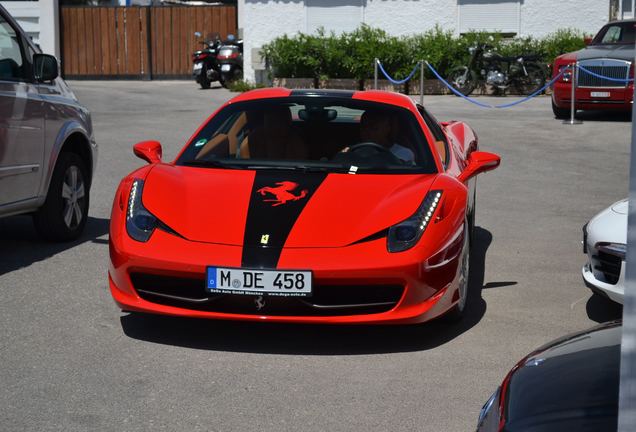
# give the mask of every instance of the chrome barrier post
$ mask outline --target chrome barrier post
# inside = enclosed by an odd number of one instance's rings
[[[423,105],[424,93],[424,61],[420,59],[420,105],[424,106]]]
[[[575,110],[576,96],[576,88],[578,81],[578,74],[579,70],[578,65],[578,61],[570,66],[571,70],[571,79],[570,77],[571,85],[571,115],[570,120],[564,120],[563,124],[577,125],[582,124],[582,120],[575,119],[575,115],[576,109]]]
[[[380,59],[376,58],[374,60],[374,90],[377,90],[378,86],[378,66],[379,60]]]

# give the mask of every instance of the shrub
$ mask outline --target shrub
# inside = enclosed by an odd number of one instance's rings
[[[478,43],[487,43],[502,55],[507,56],[535,53],[541,55],[546,63],[552,63],[555,57],[566,52],[574,51],[584,47],[583,34],[571,29],[560,30],[540,39],[531,37],[508,39],[503,39],[501,35],[482,32],[477,32],[456,36],[450,30],[444,30],[438,26],[421,34],[404,37],[395,37],[380,29],[363,25],[354,31],[337,35],[333,33],[327,34],[321,29],[315,35],[299,34],[290,37],[286,35],[279,37],[263,47],[263,51],[274,77],[313,78],[317,79],[336,78],[354,78],[360,80],[372,78],[374,73],[374,58],[380,59],[385,70],[395,79],[403,79],[408,75],[420,59],[428,60],[442,75],[446,75],[451,68],[467,64],[469,57],[468,48]],[[431,77],[430,71],[425,69],[426,76]]]
[[[585,48],[584,38],[584,34],[576,30],[570,29],[562,29],[548,35],[542,40],[543,46],[543,51],[544,59],[552,63],[556,57],[564,53],[576,51]]]
[[[230,91],[235,92],[244,92],[255,89],[259,88],[263,88],[266,86],[262,84],[253,84],[247,81],[243,80],[237,80],[230,83],[228,87]]]

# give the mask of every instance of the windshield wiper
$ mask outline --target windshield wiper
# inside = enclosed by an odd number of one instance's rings
[[[235,165],[224,162],[217,160],[195,160],[197,159],[184,162],[183,161],[183,165],[189,166],[200,167],[212,167],[219,168],[234,169],[238,169],[239,167]]]
[[[323,166],[301,165],[284,165],[280,166],[274,165],[248,165],[247,168],[256,170],[260,169],[267,170],[281,170],[300,171],[310,173],[321,172],[319,173],[328,172],[346,172],[345,168],[341,166]]]

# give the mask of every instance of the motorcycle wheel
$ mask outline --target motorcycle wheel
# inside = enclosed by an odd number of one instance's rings
[[[474,90],[477,84],[477,78],[475,72],[463,66],[452,69],[448,76],[447,81],[457,90],[461,93],[466,96],[470,95]]]
[[[208,79],[207,74],[207,70],[203,69],[200,76],[199,75],[198,81],[202,89],[209,89],[212,82]]]
[[[543,68],[539,64],[530,63],[525,65],[527,76],[520,76],[515,81],[515,86],[521,95],[529,95],[541,89],[546,84],[547,75]]]

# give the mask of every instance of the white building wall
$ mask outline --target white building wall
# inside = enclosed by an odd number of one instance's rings
[[[541,37],[560,29],[569,27],[594,35],[609,18],[609,0],[516,0],[363,0],[361,22],[399,36],[423,32],[438,26],[458,33],[459,15],[459,6],[464,3],[484,3],[519,2],[519,36],[530,36]],[[238,17],[239,27],[243,29],[245,70],[245,79],[253,81],[257,78],[251,60],[259,60],[253,56],[260,47],[277,37],[286,34],[291,36],[300,32],[307,32],[306,11],[306,0],[238,0]],[[341,0],[343,5],[352,4],[347,0]],[[315,4],[317,0],[310,0]]]
[[[38,1],[0,1],[0,3],[13,17],[27,34],[35,43],[40,45],[43,53],[54,55],[59,59],[60,58],[59,29],[59,13],[58,0],[42,0]]]
[[[277,37],[285,34],[292,35],[305,31],[304,0],[238,0],[239,27],[242,28],[244,44],[244,78],[248,81],[255,82],[256,74],[252,64],[254,51]]]
[[[367,0],[364,10],[364,22],[372,27],[381,28],[391,34],[399,36],[424,32],[435,27],[436,23],[445,30],[455,30],[457,26],[457,0]]]
[[[550,0],[522,0],[520,16],[520,35],[541,37],[563,28],[572,28],[594,35],[605,24],[609,21],[609,0],[560,0],[556,1]]]

